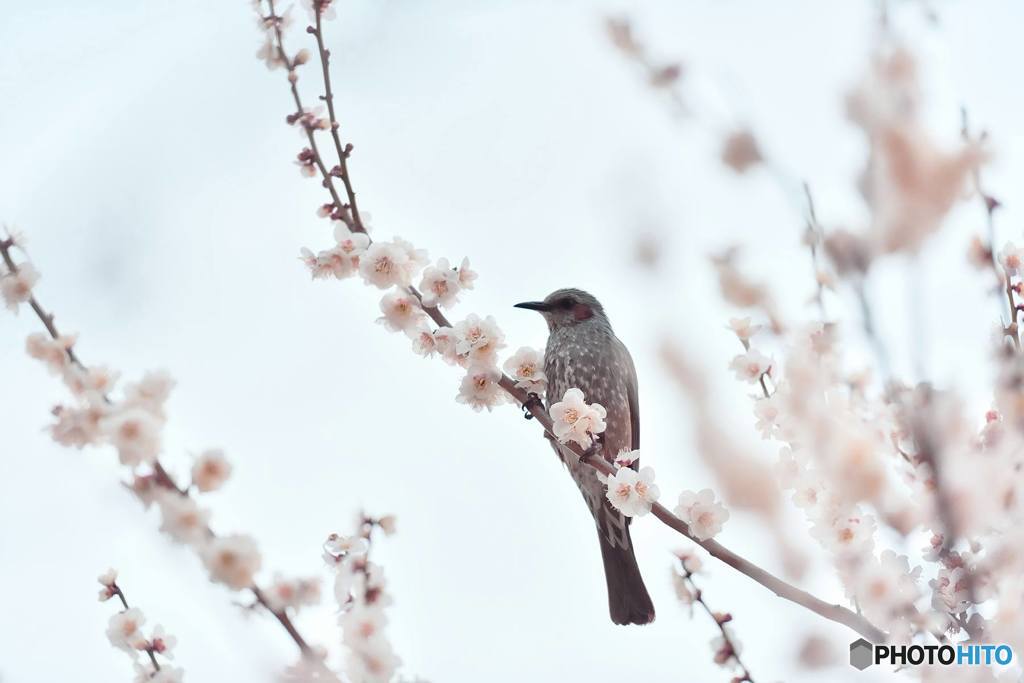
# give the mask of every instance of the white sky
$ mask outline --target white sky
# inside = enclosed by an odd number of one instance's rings
[[[390,633],[408,668],[434,681],[729,680],[710,660],[714,627],[700,614],[691,622],[674,601],[667,572],[678,538],[651,519],[633,525],[640,563],[660,615],[651,627],[623,629],[609,624],[595,533],[580,498],[537,431],[508,408],[480,416],[454,402],[459,373],[410,354],[406,340],[374,324],[378,296],[357,283],[311,283],[295,257],[300,247],[328,244],[327,224],[313,216],[322,194],[290,163],[302,142],[282,121],[290,109],[282,72],[269,73],[253,57],[260,41],[247,2],[106,0],[102,3],[0,0],[0,218],[24,229],[43,278],[37,292],[65,329],[80,331],[85,362],[111,364],[131,379],[147,369],[166,368],[176,377],[164,462],[182,474],[193,451],[223,446],[237,467],[228,488],[209,497],[216,531],[253,533],[264,551],[266,572],[322,574],[318,545],[329,531],[347,531],[357,510],[397,513],[401,531],[378,548],[395,596]],[[731,242],[747,243],[746,261],[799,316],[812,289],[798,214],[763,172],[737,179],[718,168],[712,127],[677,123],[605,42],[600,17],[626,8],[656,53],[687,60],[700,108],[753,123],[770,153],[813,186],[826,224],[857,226],[864,213],[850,182],[864,155],[858,134],[843,120],[840,97],[865,62],[873,3],[834,0],[638,2],[348,0],[330,29],[343,133],[357,145],[352,164],[357,190],[379,236],[401,235],[438,256],[470,256],[482,279],[453,315],[495,314],[514,348],[545,341],[540,318],[510,306],[563,286],[582,286],[600,297],[636,360],[641,380],[645,461],[655,466],[667,503],[681,490],[716,485],[693,451],[689,414],[660,370],[655,351],[663,333],[675,335],[707,367],[724,421],[768,459],[775,449],[756,442],[741,388],[725,369],[737,346],[722,327],[732,313],[717,296],[706,255]],[[23,354],[23,339],[38,323],[26,313],[0,316],[0,570],[5,588],[0,633],[0,677],[5,682],[130,680],[130,665],[103,636],[112,606],[95,602],[95,576],[110,565],[120,568],[128,598],[180,638],[178,661],[190,681],[267,680],[294,657],[293,645],[269,618],[244,619],[227,591],[208,582],[196,557],[156,533],[157,519],[122,492],[112,453],[64,451],[42,434],[50,407],[64,396],[57,382]],[[956,137],[960,104],[992,132],[1000,153],[987,179],[1007,208],[1000,218],[1001,239],[1020,238],[1024,97],[1017,87],[1024,6],[1011,0],[939,2],[940,27],[925,27],[915,2],[902,3],[896,19],[926,57],[931,117],[943,137]],[[963,265],[966,241],[983,217],[975,205],[963,208],[921,260],[918,291],[928,296],[925,366],[940,384],[963,384],[976,412],[986,408],[984,344],[996,303]],[[844,650],[852,634],[776,598],[749,580],[711,561],[704,594],[715,609],[732,611],[745,659],[757,680],[823,680],[791,670],[792,653],[805,633],[823,634]],[[888,263],[872,285],[899,370],[912,369],[906,278]],[[757,520],[735,513],[719,540],[778,573],[780,560]],[[657,234],[667,268],[655,277],[630,262],[636,229]],[[332,645],[337,638],[329,605],[298,620],[312,640]],[[824,565],[801,585],[835,601],[842,595]],[[830,680],[878,680],[842,665],[824,675]],[[818,552],[793,513],[800,547]]]

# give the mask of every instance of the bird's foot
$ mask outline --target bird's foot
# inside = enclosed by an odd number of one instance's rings
[[[531,408],[538,407],[543,408],[543,402],[539,395],[531,391],[527,396],[527,400],[522,405],[523,415],[525,419],[529,420],[534,418],[531,412]]]
[[[588,464],[593,457],[601,450],[601,445],[598,440],[594,440],[591,444],[579,457],[579,462],[583,464]]]

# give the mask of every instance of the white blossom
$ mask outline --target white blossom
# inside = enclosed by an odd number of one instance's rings
[[[158,653],[167,658],[173,659],[173,651],[177,644],[178,640],[175,636],[167,633],[162,625],[158,624],[154,627],[152,634],[149,639],[149,645],[155,653]]]
[[[409,272],[411,267],[409,254],[406,249],[392,242],[373,242],[359,259],[359,272],[366,282],[381,289],[388,289],[392,287],[407,287],[411,284]]]
[[[81,449],[85,446],[98,444],[103,435],[100,425],[107,412],[106,408],[102,403],[96,402],[81,408],[58,406],[52,411],[57,421],[48,428],[53,439],[62,445]]]
[[[483,319],[474,314],[470,314],[466,319],[456,324],[453,331],[455,342],[455,352],[458,357],[467,359],[472,363],[494,364],[499,349],[504,348],[504,335],[491,315]]]
[[[370,244],[370,239],[365,233],[359,232],[352,232],[346,224],[342,221],[334,221],[333,235],[339,250],[350,258],[353,266],[358,267],[360,256],[366,251]]]
[[[772,366],[772,361],[757,350],[753,349],[748,349],[745,353],[735,356],[730,364],[730,369],[734,371],[738,379],[746,381],[750,383],[758,383],[762,376],[770,370]]]
[[[26,340],[26,351],[31,357],[41,361],[46,365],[51,374],[58,375],[66,371],[71,361],[68,352],[73,346],[76,340],[76,335],[67,336],[63,335],[53,339],[47,334],[37,332],[29,335]]]
[[[10,271],[0,276],[0,292],[6,304],[7,308],[13,312],[17,313],[20,304],[28,301],[32,296],[32,290],[41,276],[31,263],[26,262],[18,265],[16,272]]]
[[[478,412],[486,408],[489,411],[494,407],[507,402],[506,394],[499,384],[500,374],[495,367],[487,365],[470,365],[460,385],[457,401],[468,405]]]
[[[312,578],[302,578],[288,579],[276,574],[270,586],[264,589],[264,594],[270,607],[274,611],[280,612],[286,609],[297,610],[302,607],[318,604],[320,600],[320,583],[318,579]]]
[[[209,492],[219,489],[228,479],[232,471],[232,467],[220,449],[208,449],[200,454],[193,465],[191,471],[192,484],[201,492]]]
[[[255,573],[261,568],[262,560],[254,540],[247,535],[233,535],[214,538],[199,551],[213,581],[222,583],[235,590],[243,590],[253,584]]]
[[[544,356],[542,352],[529,347],[520,347],[504,364],[505,371],[516,380],[516,386],[531,393],[542,394],[546,388],[547,380],[544,370]]]
[[[432,357],[438,353],[437,345],[435,340],[434,333],[428,325],[421,321],[420,323],[405,330],[406,333],[412,341],[412,347],[414,352],[418,355],[428,358]]]
[[[380,309],[384,315],[376,320],[390,331],[404,331],[415,328],[423,319],[425,314],[415,296],[405,290],[395,289],[383,297],[380,303]]]
[[[452,268],[446,258],[440,258],[434,266],[427,267],[423,273],[419,288],[423,296],[423,306],[428,307],[449,307],[458,302],[458,295],[462,287],[458,271]]]
[[[124,399],[121,405],[143,408],[155,416],[163,419],[165,415],[164,407],[175,385],[174,379],[167,373],[163,371],[149,371],[137,382],[127,383],[124,388]]]
[[[162,422],[149,412],[140,408],[128,407],[109,414],[100,421],[100,428],[104,435],[117,449],[122,464],[133,467],[142,463],[151,463],[159,456]]]
[[[1024,264],[1024,249],[1022,249],[1011,242],[1007,242],[999,253],[999,261],[1008,275],[1019,275]]]
[[[874,546],[873,536],[875,528],[875,522],[873,516],[860,514],[857,510],[837,512],[825,515],[815,524],[811,531],[812,535],[828,549],[841,556],[854,557],[871,551]]]
[[[729,322],[729,327],[740,340],[746,342],[758,332],[762,329],[761,325],[752,324],[750,316],[741,318],[731,318]]]
[[[629,517],[646,515],[661,493],[654,481],[654,470],[650,467],[644,467],[638,472],[628,467],[619,469],[607,479],[607,491],[606,496],[613,506],[623,514]]]
[[[477,273],[471,269],[468,257],[462,259],[462,261],[458,269],[459,283],[462,289],[470,290],[474,288],[475,281],[478,277]]]
[[[361,536],[346,536],[332,533],[328,537],[324,544],[325,551],[333,555],[347,555],[360,556],[365,554],[368,550],[368,544],[365,538]]]
[[[550,415],[553,422],[554,435],[562,443],[573,441],[583,448],[589,448],[594,438],[605,430],[606,426],[605,419],[607,413],[604,407],[599,403],[587,404],[583,392],[576,388],[571,388],[564,393],[563,400],[552,405],[550,409]]]
[[[130,608],[111,616],[106,634],[110,642],[113,646],[134,654],[139,644],[143,644],[147,641],[141,630],[146,620],[144,614],[137,608]]]
[[[724,524],[729,518],[729,513],[722,504],[715,501],[715,493],[709,489],[704,489],[696,493],[688,490],[683,492],[679,495],[678,504],[674,511],[677,517],[686,523],[693,536],[699,540],[706,540],[711,538],[721,531]]]
[[[160,530],[168,534],[176,540],[188,545],[198,545],[207,539],[210,511],[199,508],[197,502],[190,496],[182,495],[174,491],[164,490],[156,498],[156,502],[161,511],[162,519]]]

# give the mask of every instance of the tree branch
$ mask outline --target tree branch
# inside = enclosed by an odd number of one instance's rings
[[[298,631],[287,614],[273,609],[260,588],[254,584],[250,589],[258,603],[267,609],[283,626],[304,656],[311,656],[312,649]],[[184,497],[189,497],[188,491],[177,485],[159,460],[154,460],[152,466],[154,474],[153,481],[159,486]],[[55,340],[60,337],[60,333],[54,322],[54,315],[46,312],[33,294],[27,302],[42,323],[49,335]],[[19,270],[10,253],[14,243],[13,239],[0,239],[0,256],[10,273],[17,274]],[[70,347],[66,352],[69,360],[82,370],[88,369]],[[216,537],[212,530],[206,529],[211,537]],[[110,404],[110,399],[104,394],[104,401]]]

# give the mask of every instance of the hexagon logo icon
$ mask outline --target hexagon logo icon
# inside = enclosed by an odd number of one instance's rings
[[[873,664],[873,645],[863,638],[861,638],[850,644],[850,665],[859,670],[863,670]]]

